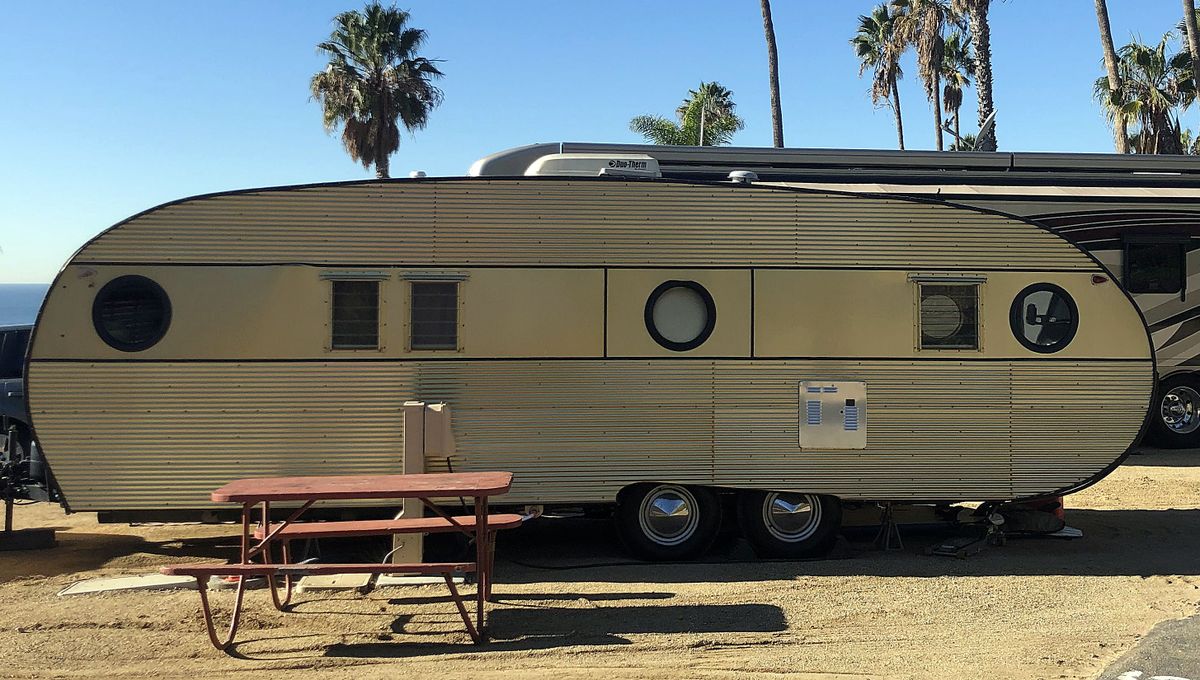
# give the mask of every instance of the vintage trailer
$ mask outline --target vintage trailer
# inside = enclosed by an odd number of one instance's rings
[[[517,478],[507,503],[612,507],[631,547],[652,558],[685,558],[702,552],[717,532],[724,499],[735,496],[742,528],[763,555],[807,555],[827,549],[838,528],[841,500],[920,502],[1017,499],[1070,493],[1101,478],[1121,461],[1140,435],[1155,382],[1154,352],[1137,308],[1103,264],[1046,228],[1000,213],[919,200],[729,183],[703,183],[601,176],[426,179],[354,182],[238,191],[179,200],[141,213],[105,231],[79,250],[56,278],[40,313],[28,359],[27,391],[35,432],[70,509],[123,517],[209,509],[208,491],[234,478],[286,474],[388,473],[404,471],[404,404],[414,400],[448,405],[452,445],[429,446],[419,464],[426,471],[511,469]]]

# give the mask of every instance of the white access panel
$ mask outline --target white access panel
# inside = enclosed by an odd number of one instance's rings
[[[866,397],[866,383],[859,381],[839,381],[835,382],[803,381],[799,387],[799,444],[802,449],[865,449],[867,420]]]

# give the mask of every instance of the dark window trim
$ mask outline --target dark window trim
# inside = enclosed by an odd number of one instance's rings
[[[686,280],[670,280],[662,283],[653,290],[647,299],[644,310],[644,320],[647,330],[653,339],[660,345],[670,350],[682,352],[697,348],[709,338],[715,328],[717,317],[715,302],[712,296],[704,286],[694,281]],[[705,326],[696,338],[686,342],[675,342],[664,337],[655,326],[653,319],[653,309],[659,298],[669,290],[678,287],[683,287],[691,289],[700,295],[705,305],[707,318]]]
[[[982,285],[987,281],[983,277],[957,279],[950,277],[943,278],[939,277],[909,277],[917,285],[916,298],[917,332],[916,343],[918,352],[983,352],[982,321]],[[923,293],[922,289],[927,286],[954,286],[968,288],[973,288],[975,308],[974,312],[974,345],[967,346],[925,345],[924,320],[922,312]]]
[[[383,349],[382,326],[383,287],[381,279],[370,277],[360,277],[356,278],[346,277],[326,278],[329,282],[329,318],[330,322],[329,341],[330,351],[343,352],[366,351],[377,351]],[[338,283],[370,283],[375,284],[375,343],[371,345],[340,345],[336,343],[337,333],[337,321],[335,316],[337,308],[337,299],[336,288]],[[368,323],[370,322],[354,321],[352,323]]]
[[[1122,236],[1122,267],[1123,285],[1130,294],[1172,294],[1179,293],[1181,302],[1186,300],[1188,271],[1187,270],[1187,256],[1190,244],[1192,240],[1190,236],[1178,234],[1146,234],[1127,234]],[[1130,245],[1150,245],[1152,244],[1176,244],[1181,246],[1179,255],[1180,277],[1177,290],[1167,291],[1135,291],[1128,285],[1131,280],[1131,268]]]
[[[1029,285],[1018,292],[1010,306],[1010,329],[1019,343],[1027,349],[1042,354],[1049,354],[1058,352],[1070,345],[1077,332],[1079,324],[1079,315],[1077,305],[1072,296],[1063,288],[1055,284],[1042,282]],[[1059,343],[1049,346],[1039,345],[1031,341],[1025,336],[1022,317],[1025,298],[1031,293],[1047,291],[1060,295],[1065,300],[1071,315],[1071,324],[1066,335]]]
[[[158,283],[142,275],[123,275],[109,281],[95,295],[92,306],[92,315],[93,325],[100,338],[107,344],[115,349],[125,352],[137,352],[145,350],[157,344],[168,332],[172,318],[172,306],[168,295]],[[101,309],[108,296],[113,294],[115,290],[130,285],[138,285],[146,287],[162,306],[163,313],[155,333],[149,338],[140,342],[125,342],[114,337],[103,324]]]
[[[409,284],[408,296],[409,300],[407,343],[409,351],[424,352],[456,352],[460,350],[460,336],[462,292],[461,284],[467,278],[457,276],[451,277],[417,276],[405,277]],[[416,287],[422,284],[449,284],[453,286],[454,294],[454,307],[455,313],[453,342],[441,345],[430,345],[418,346],[414,341],[414,332],[417,322],[414,317],[416,309],[414,302],[416,295]]]

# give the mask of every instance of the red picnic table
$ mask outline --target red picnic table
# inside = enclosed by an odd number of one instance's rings
[[[484,604],[491,596],[494,531],[519,526],[526,518],[516,514],[488,515],[489,498],[509,492],[513,475],[508,472],[476,472],[468,473],[256,478],[235,480],[211,493],[213,502],[241,503],[241,550],[238,564],[181,564],[162,567],[162,574],[195,576],[209,638],[214,646],[224,651],[232,642],[237,631],[248,576],[266,576],[274,606],[283,612],[291,600],[293,578],[309,575],[356,573],[360,574],[415,573],[442,575],[472,640],[480,644],[486,637]],[[291,540],[331,537],[344,537],[435,532],[460,532],[474,538],[476,554],[475,562],[345,564],[291,563],[288,545]],[[318,501],[374,499],[407,499],[418,498],[435,516],[384,520],[296,523],[303,513]],[[207,578],[214,576],[239,576],[231,622],[226,637],[218,638],[207,594]],[[477,587],[474,624],[454,581],[454,576],[475,572]],[[474,500],[474,515],[450,516],[433,502],[432,498],[469,497]],[[271,522],[271,502],[302,502],[281,522]],[[271,544],[280,543],[282,562],[271,562]],[[259,524],[252,533],[252,515],[258,505],[262,505]],[[276,577],[284,578],[286,593],[281,600],[276,585]]]

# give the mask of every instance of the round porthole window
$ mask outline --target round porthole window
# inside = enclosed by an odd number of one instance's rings
[[[143,276],[127,275],[116,278],[103,286],[94,299],[92,310],[93,324],[99,336],[110,346],[121,351],[132,352],[144,350],[158,343],[166,333],[171,319],[171,305],[166,292],[155,282]]]
[[[1041,353],[1051,353],[1059,351],[1068,345],[1075,335],[1078,327],[1078,311],[1075,302],[1063,288],[1050,283],[1039,283],[1028,286],[1017,295],[1010,310],[1010,322],[1012,331],[1019,342],[1028,349]]]
[[[645,308],[645,321],[648,332],[658,344],[674,351],[686,351],[702,345],[712,333],[716,322],[716,308],[712,295],[701,285],[693,281],[667,281],[656,287],[647,300]]]

